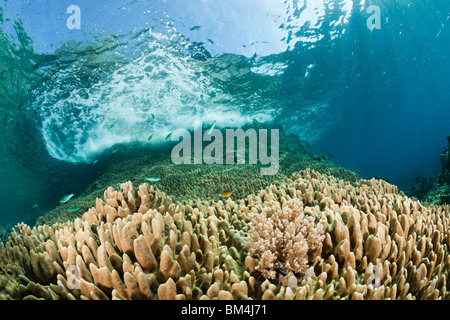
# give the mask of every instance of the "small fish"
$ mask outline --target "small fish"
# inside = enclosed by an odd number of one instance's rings
[[[60,201],[61,204],[67,203],[74,195],[73,193],[68,195],[67,195],[63,197]]]
[[[112,152],[113,154],[117,152],[119,149],[114,149]]]
[[[97,160],[95,160],[91,163],[94,164],[95,164],[99,161]]]
[[[169,140],[171,137],[173,133],[172,131],[171,133],[170,133],[166,136],[165,140]]]
[[[145,178],[146,181],[155,182],[157,182],[161,180],[161,178],[156,176],[153,176]]]
[[[67,210],[69,212],[75,212],[79,210],[81,208],[79,207],[73,207]]]
[[[152,138],[154,134],[151,134],[148,139],[149,142]]]
[[[152,112],[151,115],[154,120],[155,118],[155,116]]]
[[[208,129],[207,132],[207,133],[209,136],[212,132],[214,128],[216,121],[217,120],[215,120]]]
[[[223,190],[225,191],[221,191],[219,194],[220,197],[224,198],[228,198],[232,195],[232,191],[230,190]]]
[[[34,207],[32,208],[37,208],[38,206],[38,204],[36,204],[32,206]]]

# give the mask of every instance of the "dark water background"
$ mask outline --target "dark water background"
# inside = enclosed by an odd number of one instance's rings
[[[446,137],[450,132],[450,20],[450,4],[449,0],[388,1],[306,1],[238,0],[216,1],[194,0],[140,1],[43,1],[0,1],[0,164],[0,225],[24,221],[32,224],[38,216],[55,207],[62,195],[80,192],[102,172],[102,166],[91,166],[94,160],[118,143],[145,142],[150,132],[155,132],[154,141],[162,143],[167,134],[177,128],[191,128],[194,120],[202,120],[206,125],[215,121],[217,127],[245,125],[255,120],[283,125],[286,131],[308,141],[313,153],[331,153],[333,162],[360,171],[363,177],[378,176],[407,191],[417,175],[436,177],[440,169],[439,154],[446,145]],[[71,30],[65,25],[69,15],[66,10],[73,3],[81,8],[81,30]],[[368,29],[367,22],[372,13],[367,11],[371,4],[380,7],[381,29]]]

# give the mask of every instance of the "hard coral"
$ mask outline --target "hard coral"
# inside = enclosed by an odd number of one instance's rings
[[[210,289],[213,279],[218,290],[230,291],[233,283],[229,284],[229,277],[236,279],[237,265],[236,259],[241,255],[245,241],[230,223],[234,220],[229,212],[236,204],[229,202],[226,209],[218,205],[199,204],[194,208],[173,203],[170,198],[145,184],[135,190],[129,181],[121,185],[120,192],[108,187],[104,194],[104,200],[97,199],[96,206],[84,214],[83,218],[70,222],[32,228],[23,224],[17,225],[5,246],[0,245],[0,299],[199,299],[208,292],[211,298],[220,293]],[[235,227],[242,227],[237,221]]]
[[[450,219],[449,206],[426,206],[399,193],[396,187],[379,180],[362,180],[355,185],[309,170],[295,174],[279,186],[271,186],[246,199],[196,203],[191,206],[173,202],[170,198],[145,184],[136,189],[129,183],[122,184],[120,190],[107,189],[102,200],[98,199],[95,207],[86,212],[82,219],[46,226],[30,227],[24,224],[17,225],[5,245],[0,244],[0,299],[335,299],[449,299],[450,275],[450,238],[449,231]],[[305,275],[298,273],[267,280],[257,268],[259,261],[250,251],[252,227],[250,214],[265,212],[271,216],[278,210],[285,220],[299,210],[303,203],[303,218],[316,217],[324,228],[324,239],[321,247],[314,250],[310,266]],[[287,224],[285,229],[295,235],[294,229]]]
[[[303,204],[301,200],[297,199],[291,199],[283,203],[282,208],[278,202],[273,203],[267,207],[260,213],[251,212],[250,216],[252,221],[253,228],[249,233],[252,242],[250,251],[260,259],[255,267],[256,270],[261,271],[264,277],[274,279],[277,271],[287,274],[291,271],[302,275],[308,267],[308,262],[314,258],[311,253],[321,248],[324,237],[324,228],[322,224],[315,225],[313,216],[305,217],[303,210]]]

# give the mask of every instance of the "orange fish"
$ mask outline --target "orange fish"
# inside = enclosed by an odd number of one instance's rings
[[[219,194],[219,196],[223,198],[227,198],[231,196],[232,195],[232,191],[230,190],[223,190],[225,191],[221,191]]]

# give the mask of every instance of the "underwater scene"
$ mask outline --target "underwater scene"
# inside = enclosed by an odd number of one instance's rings
[[[450,0],[381,1],[363,0],[1,0],[0,11],[0,300],[450,300]],[[177,315],[217,315],[222,310],[202,309],[190,304],[175,310]],[[266,305],[259,305],[250,316],[267,314]],[[235,306],[230,313],[249,315],[250,310]]]

